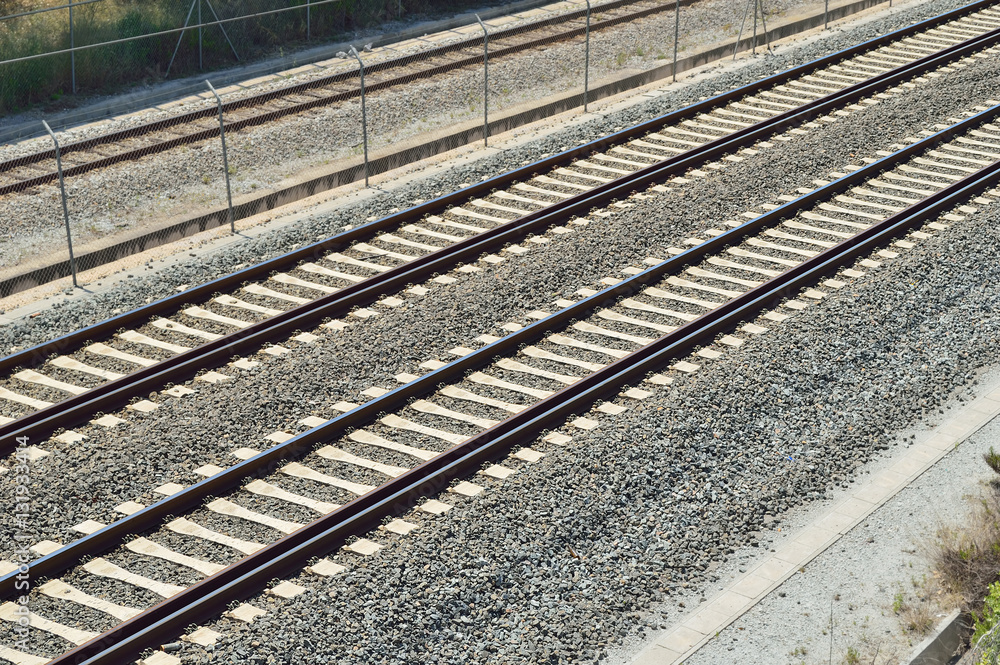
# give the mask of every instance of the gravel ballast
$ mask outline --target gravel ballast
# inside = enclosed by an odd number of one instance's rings
[[[938,596],[933,559],[939,529],[956,528],[968,523],[981,496],[994,490],[985,486],[997,477],[982,460],[1000,436],[1000,421],[995,420],[961,443],[943,459],[796,574],[684,663],[707,665],[722,662],[814,662],[833,651],[833,662],[845,661],[849,649],[855,650],[863,662],[889,663],[905,662],[927,635],[909,628],[910,609],[923,607],[935,626],[953,609],[947,596]],[[773,549],[794,533],[796,524],[815,518],[828,502],[822,501],[793,512],[779,535],[771,531]],[[994,369],[981,377],[977,394],[995,390],[1000,383],[1000,373]],[[927,420],[945,425],[969,403],[957,398],[945,414]],[[870,472],[874,476],[881,464],[876,460],[859,469],[859,481]],[[630,662],[627,657],[609,663]],[[830,635],[831,609],[834,629]],[[834,490],[834,497],[846,493]],[[893,453],[904,452],[901,445]]]
[[[805,62],[955,7],[960,3],[950,1],[924,4],[843,32],[835,30],[824,40],[799,47],[791,47],[773,57],[760,57],[748,66],[678,90],[620,112],[616,112],[519,148],[488,156],[470,165],[412,186],[395,190],[392,194],[299,226],[276,237],[271,235],[222,252],[211,262],[192,262],[146,279],[139,278],[112,293],[102,294],[82,305],[69,305],[74,311],[41,316],[31,320],[27,327],[0,329],[0,350],[5,351],[41,341],[52,336],[110,316],[117,310],[132,309],[152,297],[163,297],[178,285],[200,283],[228,272],[231,266],[278,255],[293,246],[333,234],[348,224],[354,225],[373,216],[382,217],[395,208],[406,208],[415,200],[427,198],[435,193],[457,189],[461,183],[472,182],[538,159],[540,155],[550,154],[604,135],[624,126],[665,113],[720,91],[743,85],[764,76]],[[93,205],[81,205],[84,211],[107,205],[106,197]],[[191,167],[196,155],[188,154],[181,159],[186,169]],[[146,200],[150,189],[138,193]],[[136,172],[129,175],[130,179],[141,178]],[[58,204],[57,198],[50,197],[52,206]],[[170,181],[177,182],[176,174],[171,174]],[[55,220],[62,210],[54,209]]]
[[[227,201],[220,142],[210,140],[66,179],[71,224],[77,246],[137,227],[151,231],[170,218],[223,207]],[[359,99],[314,109],[261,126],[226,134],[232,194],[237,197],[282,187],[292,175],[319,174],[332,163],[361,155],[363,137]],[[390,146],[413,145],[421,134],[445,129],[480,117],[482,110],[483,73],[479,67],[470,67],[368,95],[367,104],[369,150],[374,158]],[[584,50],[576,40],[493,61],[490,70],[490,113],[526,108],[551,95],[583,87]],[[7,196],[0,199],[0,268],[30,263],[32,257],[65,248],[65,236],[58,182],[36,187],[28,196]],[[643,71],[663,64],[672,48],[674,25],[672,12],[664,12],[592,34],[590,74],[594,85],[623,70]],[[685,42],[681,57],[704,46],[736,36],[743,5],[742,0],[705,0],[685,9]],[[31,150],[49,149],[48,136],[14,147],[0,148],[0,158],[12,159]],[[169,113],[153,111],[110,123],[103,130],[126,129],[138,121],[151,121]],[[779,0],[767,9],[775,17],[810,5],[800,0]],[[65,144],[95,134],[92,128],[61,137]],[[214,103],[214,99],[187,105],[193,109]]]
[[[996,328],[999,270],[990,258],[1000,242],[992,228],[994,213],[988,209],[927,241],[743,347],[588,433],[577,431],[566,449],[536,444],[548,457],[455,509],[372,559],[337,555],[352,568],[331,581],[303,575],[311,594],[285,603],[247,629],[227,630],[213,657],[229,663],[237,652],[264,662],[295,662],[309,652],[312,662],[594,662],[613,644],[660,622],[645,612],[649,604],[665,594],[690,601],[689,591],[707,592],[711,567],[748,541],[762,543],[761,527],[782,518],[785,510],[825,496],[883,450],[903,442],[894,433],[935,417],[955,388],[971,389],[977,370],[989,364],[1000,349]],[[835,338],[828,335],[832,321],[840,321]]]
[[[189,485],[199,478],[193,471],[207,462],[225,467],[235,462],[226,452],[232,443],[260,448],[274,430],[303,431],[298,421],[309,415],[331,417],[336,402],[365,400],[360,392],[372,386],[392,387],[399,372],[424,373],[417,365],[431,358],[445,359],[455,346],[477,346],[473,339],[484,333],[501,334],[500,326],[507,322],[526,323],[531,309],[551,309],[556,298],[572,298],[580,287],[599,288],[602,277],[622,277],[621,270],[650,256],[665,256],[665,247],[681,245],[686,237],[805,185],[846,163],[856,163],[875,136],[882,148],[978,103],[993,91],[994,69],[986,64],[937,78],[935,85],[917,89],[853,115],[848,122],[818,129],[805,140],[791,141],[656,199],[632,200],[633,206],[607,218],[593,217],[590,224],[567,235],[553,235],[551,242],[473,274],[457,273],[459,281],[417,298],[408,297],[406,305],[353,324],[340,334],[322,333],[324,339],[311,348],[289,342],[295,351],[279,360],[265,354],[256,354],[262,365],[251,370],[220,368],[234,380],[212,386],[193,381],[197,394],[179,398],[154,397],[161,407],[149,414],[128,411],[119,415],[130,422],[110,428],[89,424],[74,429],[88,438],[72,445],[49,440],[42,447],[55,453],[34,468],[35,500],[60,506],[70,496],[72,502],[36,521],[37,536],[63,542],[76,536],[71,527],[89,518],[106,524],[118,517],[114,506],[133,499],[147,505],[157,498],[151,490],[167,481]],[[51,388],[30,391],[40,397],[54,399]],[[524,375],[510,375],[507,379],[531,386]],[[0,491],[12,500],[13,485],[3,484]],[[747,183],[758,183],[766,173],[767,184],[747,190]],[[546,380],[535,379],[535,387],[551,389]],[[0,526],[12,536],[14,524]],[[955,99],[970,100],[956,107]],[[567,371],[552,364],[551,371]]]
[[[590,433],[576,432],[568,449],[538,444],[549,456],[474,500],[462,501],[445,518],[423,519],[424,528],[369,560],[352,559],[350,572],[321,584],[309,577],[310,594],[284,604],[237,636],[229,630],[215,650],[215,662],[455,662],[592,662],[624,636],[639,631],[646,606],[663,595],[703,586],[711,575],[704,570],[784,510],[825,493],[833,474],[843,475],[889,444],[892,430],[909,425],[996,354],[996,237],[988,207],[779,327]],[[327,416],[330,404],[378,382],[388,387],[395,371],[413,371],[416,364],[555,299],[622,267],[621,256],[665,245],[711,218],[737,213],[845,163],[870,137],[912,133],[932,122],[909,97],[879,105],[881,115],[859,114],[851,119],[850,137],[821,156],[795,142],[761,162],[733,167],[689,190],[680,202],[668,197],[624,212],[574,237],[577,261],[565,262],[565,245],[555,241],[529,255],[538,272],[527,277],[515,260],[450,286],[464,297],[383,314],[309,351],[249,372],[258,379],[205,390],[205,395],[170,401],[135,426],[94,438],[74,480],[50,478],[54,494],[86,480],[106,513],[117,503],[148,491],[150,475],[166,476],[204,464],[224,437],[249,443],[278,428],[301,431],[296,421],[311,410]],[[382,359],[373,349],[406,348],[414,328],[437,333],[405,356]],[[663,219],[677,218],[640,240],[626,233],[658,208]],[[766,175],[752,198],[717,201],[717,194]],[[934,85],[942,95],[934,107],[940,114],[955,113],[947,77]],[[983,69],[982,79],[953,79],[966,95],[994,75]],[[677,212],[697,205],[705,216],[696,220]],[[130,458],[120,452],[138,440],[145,446]],[[81,320],[71,306],[54,315]],[[176,443],[152,450],[165,436],[176,436]],[[204,661],[208,659],[187,644],[183,652]],[[64,530],[79,514],[52,523]],[[788,170],[774,173],[764,167],[783,162]],[[845,327],[831,340],[831,321]],[[300,396],[306,391],[317,397],[311,406]],[[280,601],[254,600],[264,607]],[[798,461],[785,463],[786,450]],[[133,485],[119,486],[124,475]]]

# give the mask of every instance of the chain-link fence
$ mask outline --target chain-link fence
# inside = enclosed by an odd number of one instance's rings
[[[977,639],[973,639],[969,649],[960,661],[961,665],[997,665],[1000,660],[1000,624],[995,624]]]
[[[0,114],[81,91],[108,91],[124,85],[156,81],[215,69],[299,49],[321,41],[343,40],[363,29],[396,25],[410,17],[443,11],[460,11],[473,4],[472,0],[0,0],[0,105]]]
[[[757,43],[765,44],[763,21],[774,31],[786,12],[802,5],[802,0],[704,0],[657,8],[639,21],[629,16],[628,2],[568,1],[540,22],[537,15],[525,14],[484,20],[372,51],[362,43],[348,48],[337,57],[250,84],[214,87],[204,80],[197,95],[119,117],[105,123],[52,132],[0,149],[0,296],[77,272],[210,228],[238,225],[239,220],[343,184],[359,181],[458,146],[488,142],[499,133],[563,111],[582,111],[585,104],[653,80],[670,78],[677,53],[679,70],[700,62],[689,54],[715,50],[718,58],[731,54],[743,20],[743,48],[750,49],[752,10],[761,20]],[[554,36],[573,29],[570,38]],[[117,156],[136,151],[122,162]]]

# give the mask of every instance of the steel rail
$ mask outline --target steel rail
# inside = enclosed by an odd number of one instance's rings
[[[795,75],[807,72],[811,68],[820,67],[843,58],[849,57],[865,49],[874,47],[953,19],[968,12],[973,12],[991,4],[994,0],[979,0],[978,2],[962,7],[942,15],[844,50],[827,57],[783,72],[763,80],[775,85]],[[686,107],[692,113],[708,111],[714,103],[722,103],[733,98],[733,92],[743,91],[743,94],[753,94],[761,85],[751,84],[735,91],[714,97],[697,104]],[[557,160],[565,161],[581,154],[582,150],[600,142],[594,142],[585,146],[561,153],[552,158],[522,168],[510,173],[512,177],[549,162],[553,163]],[[35,270],[24,274],[11,276],[0,282],[0,296],[14,291],[21,280],[39,272]],[[256,210],[263,198],[235,206],[235,218],[242,218]],[[282,192],[278,191],[263,197],[267,199],[279,199]],[[605,141],[616,136],[625,136],[625,131],[602,139]],[[213,125],[212,129],[206,131],[205,138],[217,130]],[[203,225],[214,213],[201,217]],[[61,263],[51,267],[62,271]],[[45,152],[50,157],[54,155],[54,151]],[[482,192],[482,187],[477,185],[474,189]],[[491,181],[491,183],[498,184],[499,178]],[[169,141],[162,142],[164,146],[168,145]],[[376,70],[379,65],[372,65]],[[471,193],[473,189],[466,189]]]
[[[720,251],[727,245],[737,243],[741,237],[779,223],[782,219],[812,206],[864,181],[874,173],[901,162],[997,115],[999,106],[959,123],[767,213],[624,281],[620,284],[578,302],[542,320],[392,391],[316,428],[186,489],[33,562],[31,566],[33,577],[58,575],[75,559],[98,552],[132,533],[151,528],[167,515],[183,513],[207,496],[225,493],[250,476],[268,474],[320,441],[335,435],[334,426],[340,431],[366,424],[381,412],[390,412],[403,406],[411,399],[433,390],[439,383],[459,379],[466,372],[482,367],[498,354],[515,351],[519,345],[533,343],[547,330],[580,317],[620,296],[633,294],[649,281]],[[0,578],[0,597],[10,594],[15,574]]]
[[[36,441],[60,428],[70,428],[96,412],[113,410],[127,404],[131,398],[189,378],[205,367],[222,365],[234,356],[287,336],[296,330],[314,326],[323,318],[341,316],[354,307],[369,304],[412,283],[423,281],[436,273],[448,271],[457,264],[475,258],[573,215],[587,215],[592,208],[628,196],[631,192],[770,136],[784,128],[796,126],[826,113],[843,104],[899,82],[926,68],[933,68],[1000,38],[1000,28],[949,50],[932,55],[814,101],[665,160],[541,210],[532,213],[315,300],[107,383],[0,426],[0,454],[9,454],[22,436]],[[220,279],[0,360],[0,371],[44,361],[47,356],[101,334],[106,334],[177,306],[203,298],[287,265],[289,258],[317,258],[331,249],[327,240]],[[388,223],[399,224],[421,206],[356,229],[380,229]],[[350,232],[331,239],[356,238],[357,234]],[[452,202],[459,192],[436,200]],[[491,185],[491,180],[471,189]]]
[[[273,208],[288,196],[297,199],[309,192],[316,193],[359,178],[361,167],[355,164],[344,169],[331,171],[298,184],[244,200],[233,208],[232,214],[235,219],[242,219]],[[0,278],[0,298],[15,292],[70,275],[72,263],[64,259]],[[92,267],[102,265],[121,256],[131,254],[153,245],[162,244],[150,232],[134,237],[126,238],[103,248],[98,248],[82,255],[79,260],[79,266]],[[217,208],[196,215],[177,220],[168,229],[183,236],[199,230],[214,228],[224,223],[228,217],[226,208]],[[383,156],[371,164],[378,173],[393,168],[393,157],[412,160],[420,158],[417,147],[392,155]],[[439,148],[446,144],[465,141],[467,132],[463,131],[442,138],[434,144]],[[871,5],[881,0],[857,0],[861,4]],[[607,91],[615,87],[613,83],[603,86]],[[506,124],[502,118],[496,122]],[[630,78],[642,77],[638,74]],[[732,48],[732,45],[719,48]]]
[[[543,430],[561,425],[568,416],[588,410],[598,399],[614,397],[623,386],[634,383],[703,344],[834,272],[837,268],[884,245],[905,230],[934,219],[965,202],[1000,180],[1000,160],[991,164],[807,260],[623,358],[565,388],[308,525],[190,587],[102,635],[53,660],[52,664],[111,665],[132,660],[143,650],[173,639],[189,625],[207,622],[222,612],[228,604],[258,594],[272,579],[286,577],[299,571],[311,557],[327,555],[351,536],[367,532],[384,518],[401,514],[417,503],[418,497],[435,495],[456,479],[471,474],[484,463],[497,460],[514,447],[536,438]],[[998,116],[999,104],[926,139],[666,261],[384,395],[198,484],[205,487],[224,475],[237,477],[251,469],[257,476],[284,463],[287,451],[303,451],[407,402],[410,398],[432,392],[441,381],[462,376],[522,344],[537,340],[555,328],[659,280],[666,275],[821,199],[846,189],[883,169]],[[13,576],[0,579],[0,586]]]
[[[825,66],[911,34],[954,19],[968,11],[977,11],[996,2],[996,0],[980,0],[975,3],[807,63],[620,131],[454,192],[331,237],[185,291],[19,352],[0,358],[0,373],[16,366],[35,366],[42,363],[48,355],[64,352],[69,347],[78,346],[89,339],[106,336],[121,327],[129,326],[143,316],[150,316],[175,309],[185,301],[206,297],[218,290],[225,290],[242,282],[256,279],[299,262],[318,258],[324,253],[345,247],[350,243],[390,228],[411,222],[449,206],[480,196],[542,171],[548,171],[578,158],[656,130],[663,126],[704,113],[711,109]],[[961,54],[955,51],[993,33],[987,34],[954,46],[883,75],[890,75],[926,61],[934,55]]]
[[[187,144],[217,137],[220,129],[213,127],[174,138],[66,168],[63,174],[68,177],[168,150]],[[65,145],[64,154],[81,151],[131,138],[137,130],[144,134],[215,116],[215,111],[202,109]],[[353,79],[357,73],[349,71],[224,103],[224,112],[258,105],[270,99],[291,95]],[[235,121],[229,125],[233,131],[266,123],[276,118],[356,97],[361,93],[357,88],[323,98],[302,102],[256,116]],[[427,51],[373,64],[370,69],[372,73],[404,66],[428,56],[435,57],[476,45],[482,41],[481,36],[455,44],[436,47]],[[490,56],[499,57],[583,35],[586,28],[575,29],[517,45],[496,49]],[[629,20],[641,18],[673,8],[674,4],[652,6],[628,16],[608,19],[591,24],[591,30],[599,30]],[[57,177],[55,171],[0,186],[0,196],[51,182]],[[54,159],[54,148],[0,163],[0,173],[49,159]],[[421,79],[479,63],[479,57],[470,56],[457,61],[430,68],[417,74]],[[533,30],[585,16],[584,9],[533,24]],[[954,18],[992,4],[996,0],[980,0],[942,15]],[[384,81],[378,81],[369,86],[369,90],[377,90],[411,82],[413,74]],[[492,39],[503,39],[522,31],[516,27],[491,34]],[[616,8],[630,4],[636,0],[616,0],[601,7],[612,5]],[[692,4],[698,0],[679,0],[680,5]],[[913,25],[896,32],[912,31]]]
[[[62,150],[63,155],[90,150],[96,147],[135,138],[137,133],[141,135],[214,117],[217,113],[216,107],[188,112],[95,137],[67,144]],[[64,176],[69,177],[169,150],[183,145],[219,137],[220,129],[214,125],[210,128],[163,140],[151,145],[130,150],[64,168]],[[281,98],[356,79],[359,72],[350,70],[223,103],[223,113],[255,107]],[[358,87],[272,110],[255,116],[226,123],[227,130],[235,131],[268,123],[276,119],[315,108],[352,99],[361,95]],[[482,42],[482,36],[365,66],[367,73],[372,74],[399,68],[473,47]],[[481,56],[465,56],[460,59],[427,68],[418,72],[370,83],[367,87],[370,92],[412,83],[415,78],[427,78],[481,63]],[[583,35],[584,27],[574,29],[512,45],[496,48],[489,53],[491,58],[502,57]],[[674,3],[654,5],[625,16],[592,23],[591,30],[600,30],[626,21],[639,19],[674,8]],[[54,158],[54,148],[0,162],[0,174]],[[51,172],[0,186],[0,196],[45,184],[54,180],[57,173]],[[535,31],[584,17],[586,10],[577,10],[532,24],[529,29]],[[492,40],[501,40],[525,32],[524,26],[498,30],[490,35]],[[609,9],[620,8],[644,0],[613,0]],[[679,0],[682,6],[692,4],[698,0]]]
[[[320,174],[306,181],[254,197],[247,198],[233,207],[234,219],[242,219],[273,208],[289,196],[297,200],[308,192],[317,193],[359,178],[362,170],[358,164]],[[0,297],[69,275],[72,267],[68,260],[58,261],[0,278]],[[102,265],[117,258],[161,243],[151,232],[120,240],[110,245],[83,254],[78,260],[79,266],[90,267]],[[226,208],[217,208],[173,221],[167,230],[184,235],[217,227],[225,222],[229,215]],[[371,168],[380,173],[398,166],[398,159],[409,160],[420,159],[421,148],[428,148],[430,144],[407,149],[391,155],[384,155],[371,163]],[[437,148],[467,141],[468,128],[431,141]],[[601,89],[611,95],[625,79],[602,85]],[[857,0],[850,7],[876,4],[881,0]],[[641,84],[642,73],[625,78],[637,85]],[[511,118],[499,118],[490,124],[508,125]],[[729,44],[719,49],[732,49],[735,45]],[[666,65],[655,69],[661,71]],[[572,102],[568,97],[563,102]],[[551,102],[558,105],[562,102]]]

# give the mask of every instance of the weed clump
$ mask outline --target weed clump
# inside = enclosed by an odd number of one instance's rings
[[[962,609],[971,613],[976,628],[971,642],[974,646],[971,663],[995,663],[1000,649],[1000,630],[996,629],[1000,621],[1000,511],[1000,478],[995,478],[987,487],[968,524],[959,528],[951,528],[940,531],[934,561],[940,576],[939,582],[943,588],[956,596]],[[992,447],[982,456],[987,465],[1000,477],[1000,453]]]
[[[983,455],[985,461],[990,468],[1000,476],[1000,453],[997,453],[993,447],[991,446],[988,452]]]
[[[942,586],[957,596],[963,608],[968,611],[979,611],[990,585],[995,582],[1000,571],[1000,491],[992,486],[986,496],[981,499],[968,525],[960,528],[948,528],[940,531],[934,565],[941,575]]]

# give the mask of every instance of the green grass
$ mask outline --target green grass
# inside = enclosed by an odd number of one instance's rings
[[[992,445],[988,452],[984,454],[984,459],[987,464],[995,473],[1000,474],[1000,453],[997,453]]]
[[[107,93],[136,84],[148,84],[164,79],[180,32],[75,52],[76,85],[79,92]],[[182,28],[192,0],[103,0],[74,8],[74,42],[77,47]],[[17,112],[33,105],[66,102],[73,88],[70,54],[52,55],[0,65],[0,113]],[[224,26],[242,62],[276,55],[307,44],[306,12],[302,9],[228,23]],[[70,47],[68,10],[58,10],[0,22],[0,62],[62,50]],[[342,0],[311,8],[310,28],[311,44],[348,39],[355,30],[379,25],[399,16],[399,0]],[[205,72],[237,64],[232,51],[218,26],[202,30],[202,58]],[[304,6],[307,0],[211,0],[221,19],[291,6]],[[199,72],[198,30],[185,31],[169,74],[171,79]],[[473,0],[403,0],[403,17],[426,13],[460,11]],[[29,2],[0,2],[0,15],[65,4],[64,0],[33,0]],[[213,19],[207,5],[203,5],[202,22]],[[196,23],[197,8],[190,22]]]

